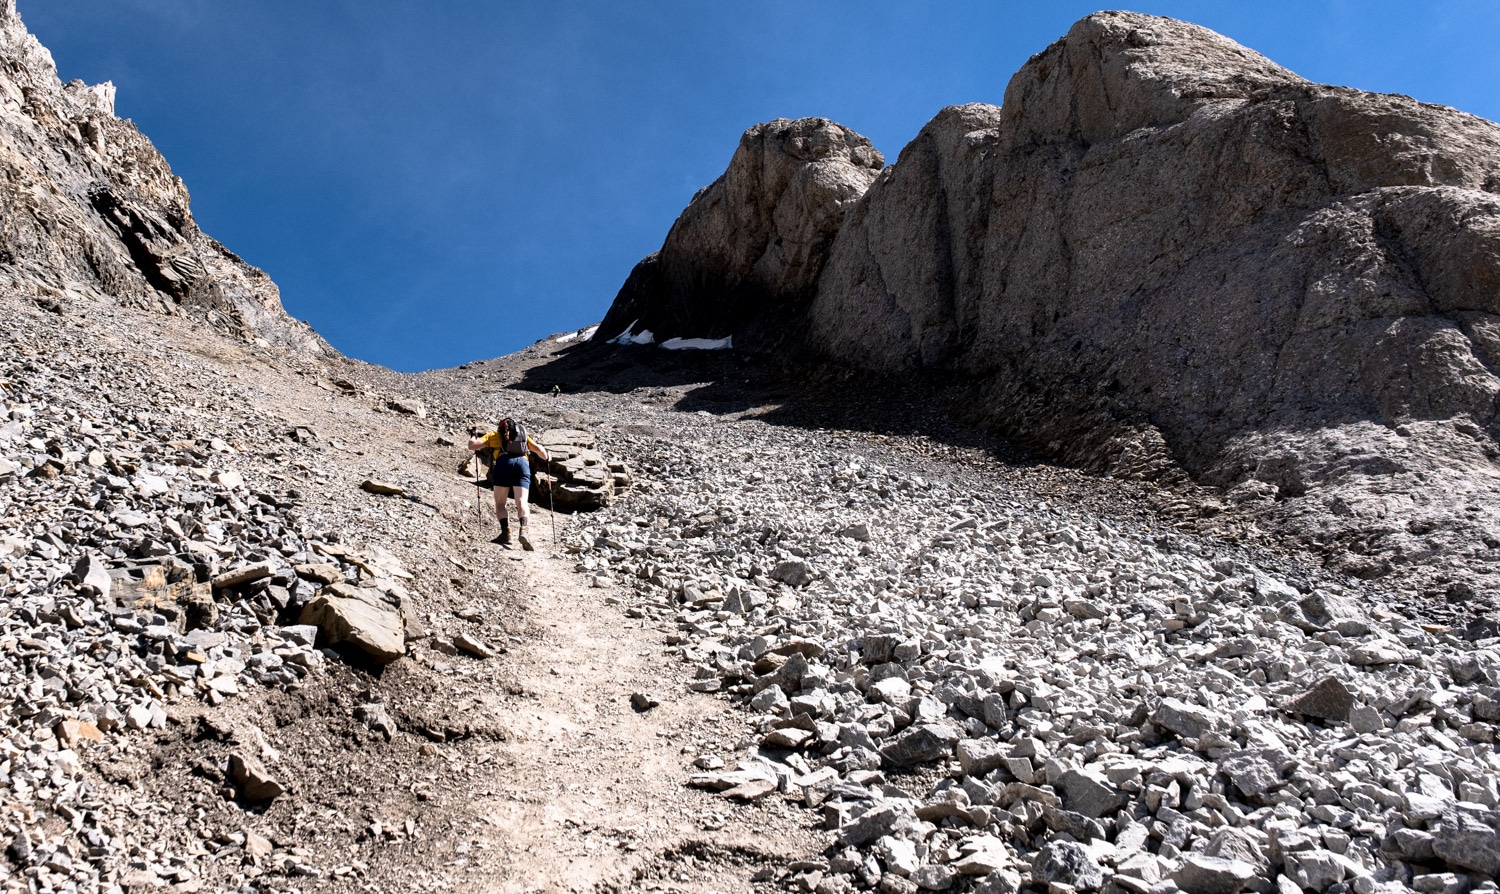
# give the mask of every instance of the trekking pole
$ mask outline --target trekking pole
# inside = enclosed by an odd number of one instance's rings
[[[480,470],[482,465],[477,450],[474,454],[473,459],[475,470],[476,515],[478,519],[482,520],[483,514],[483,498],[481,493],[480,480]]]
[[[555,551],[557,545],[556,524],[553,492],[556,484],[556,476],[549,473],[548,480],[549,508],[549,515],[551,519],[552,535],[552,543]]]

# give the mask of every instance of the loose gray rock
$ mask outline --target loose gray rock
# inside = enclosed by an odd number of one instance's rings
[[[401,610],[389,603],[379,591],[340,583],[331,585],[320,590],[301,611],[299,624],[317,626],[330,643],[350,643],[358,647],[375,660],[382,663],[391,662],[405,655],[405,624]]]
[[[272,800],[285,793],[285,789],[265,768],[257,758],[237,752],[230,755],[229,763],[229,777],[239,789],[241,797],[248,801],[256,802]]]
[[[962,739],[963,733],[956,725],[946,722],[920,724],[903,733],[889,744],[880,749],[881,757],[892,766],[903,767],[929,762],[951,756],[957,743]]]
[[[1069,770],[1052,783],[1058,789],[1068,810],[1093,818],[1111,815],[1128,801],[1127,795],[1100,776],[1082,770]]]
[[[1256,877],[1256,867],[1239,860],[1195,854],[1189,854],[1173,874],[1172,879],[1185,894],[1239,894],[1250,880]]]
[[[1098,889],[1103,884],[1103,871],[1082,846],[1074,842],[1054,841],[1044,845],[1032,859],[1032,875],[1035,880],[1048,884],[1060,884],[1067,885],[1078,891],[1090,891]]]
[[[1354,696],[1340,680],[1330,676],[1320,680],[1309,690],[1286,704],[1285,710],[1314,717],[1331,722],[1343,722],[1347,720],[1354,704]]]

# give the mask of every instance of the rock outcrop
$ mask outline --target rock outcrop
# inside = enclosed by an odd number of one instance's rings
[[[539,434],[538,439],[551,458],[534,471],[533,501],[540,504],[557,506],[572,510],[593,509],[608,505],[617,494],[632,485],[632,475],[620,460],[608,460],[598,448],[597,440],[590,432],[574,429],[551,429]]]
[[[145,136],[114,114],[115,89],[111,83],[88,86],[79,81],[62,84],[50,53],[25,29],[12,0],[0,0],[0,284],[60,304],[108,298],[130,306],[194,316],[221,332],[249,341],[260,340],[308,354],[333,355],[332,349],[307,326],[284,314],[276,284],[199,229],[190,212],[188,190]]]
[[[1500,385],[1500,127],[1473,116],[1411,99],[1314,84],[1211,31],[1171,19],[1111,11],[1087,17],[1013,76],[1002,107],[970,105],[944,109],[848,209],[808,301],[778,315],[803,346],[826,359],[896,375],[939,369],[978,383],[981,415],[1052,457],[1113,474],[1158,476],[1188,473],[1336,553],[1355,574],[1376,575],[1439,550],[1493,550]],[[672,325],[692,313],[656,314],[657,337],[734,331],[739,318],[715,314],[719,294],[710,289],[672,300],[697,302],[694,331]],[[669,236],[669,244],[691,246],[711,232],[691,235],[691,206]],[[678,258],[675,282],[698,282]],[[718,256],[709,253],[701,271],[719,270]]]
[[[661,249],[637,264],[600,327],[605,337],[613,338],[628,329],[662,331],[689,337],[717,338],[734,334],[741,346],[765,346],[782,340],[787,332],[783,315],[807,304],[847,209],[865,192],[885,161],[866,138],[825,118],[781,119],[749,128],[744,134],[725,174],[695,196],[670,231]]]
[[[832,355],[891,372],[944,365],[996,378],[996,411],[1010,413],[1040,387],[1073,409],[1118,408],[1117,416],[1143,418],[1162,432],[1178,462],[1228,483],[1250,470],[1221,466],[1229,439],[1246,430],[1307,430],[1370,419],[1387,424],[1464,415],[1490,427],[1496,412],[1494,316],[1500,307],[1500,128],[1470,116],[1406,99],[1314,85],[1204,28],[1130,13],[1089,16],[1014,76],[1003,109],[970,106],[943,111],[864,198],[835,246],[811,310],[814,344]],[[1279,470],[1272,484],[1289,484],[1294,472]]]

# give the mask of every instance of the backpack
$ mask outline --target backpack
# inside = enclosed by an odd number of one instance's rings
[[[520,421],[508,417],[500,423],[498,429],[502,450],[505,454],[513,456],[524,456],[527,451],[528,434],[526,428]]]

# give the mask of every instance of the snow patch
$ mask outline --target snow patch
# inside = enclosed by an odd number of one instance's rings
[[[692,338],[671,338],[661,343],[659,347],[669,350],[725,350],[733,348],[732,336],[720,339]]]
[[[648,345],[654,343],[654,336],[651,330],[643,330],[642,332],[633,334],[633,330],[638,320],[631,323],[620,335],[610,340],[610,344],[627,345]]]
[[[593,336],[597,331],[599,327],[595,325],[558,337],[553,341],[557,344],[565,344],[577,340],[586,341],[591,340]]]

